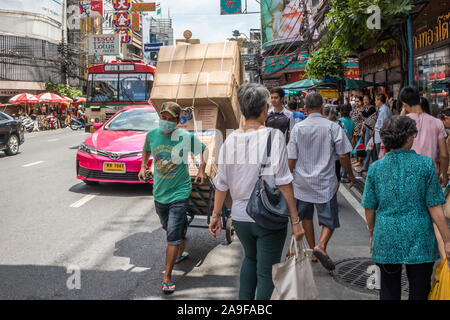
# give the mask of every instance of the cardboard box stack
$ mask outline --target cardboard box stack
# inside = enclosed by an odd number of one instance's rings
[[[159,112],[161,105],[167,101],[176,101],[182,108],[193,107],[193,111],[183,113],[179,127],[194,132],[207,147],[209,154],[206,173],[212,180],[217,173],[217,153],[226,136],[226,130],[239,128],[242,118],[237,98],[237,90],[244,80],[244,69],[238,43],[232,40],[220,43],[206,44],[181,44],[174,46],[163,46],[160,51],[151,98],[151,102]],[[189,167],[190,175],[194,177],[197,173],[201,158],[198,157],[191,162]]]

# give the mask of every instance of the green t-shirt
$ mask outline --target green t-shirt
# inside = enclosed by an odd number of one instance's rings
[[[339,119],[343,124],[344,127],[343,128],[350,142],[352,142],[352,138],[355,125],[353,120],[351,118],[347,118],[343,117]]]
[[[144,147],[144,151],[150,151],[153,156],[154,174],[154,181],[153,194],[156,201],[164,204],[168,204],[178,200],[187,199],[190,195],[192,186],[188,168],[189,153],[191,152],[195,155],[201,154],[206,147],[194,134],[182,129],[178,129],[173,132],[172,136],[165,136],[159,127],[147,133],[146,139]]]

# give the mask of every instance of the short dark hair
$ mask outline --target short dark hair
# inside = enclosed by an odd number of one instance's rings
[[[377,99],[380,100],[384,105],[386,102],[386,96],[383,94],[379,94],[378,96],[377,94]]]
[[[408,104],[409,106],[413,106],[420,105],[421,103],[420,98],[420,94],[418,89],[412,86],[408,86],[403,88],[400,92],[399,97],[400,102]]]
[[[421,107],[424,112],[431,115],[431,113],[430,106],[428,101],[425,97],[421,97]]]
[[[278,87],[274,87],[276,88],[271,88],[270,90],[270,94],[278,94],[280,98],[284,98],[285,96],[285,92],[282,88]]]
[[[349,104],[344,104],[341,108],[341,113],[343,117],[349,117],[352,110],[352,106]]]
[[[361,102],[363,102],[363,96],[356,96],[356,100],[357,99]]]
[[[440,111],[438,115],[438,117],[442,120],[444,120],[446,115],[448,118],[450,115],[450,108],[446,108],[441,110]]]
[[[413,135],[418,133],[416,122],[412,119],[406,116],[390,116],[385,120],[383,125],[380,131],[380,135],[383,142],[387,151],[395,150],[400,148],[405,145],[408,138]]]
[[[292,100],[288,102],[288,108],[291,110],[296,110],[297,108],[297,102],[293,100]]]
[[[323,100],[322,96],[318,93],[311,93],[307,95],[305,100],[306,108],[311,110],[320,109],[323,104]]]

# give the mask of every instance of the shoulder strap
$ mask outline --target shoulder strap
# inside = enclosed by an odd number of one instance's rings
[[[271,128],[269,128],[269,133],[268,137],[264,154],[263,159],[261,165],[259,176],[261,177],[262,175],[262,170],[268,166],[267,162],[270,157],[271,153],[272,141],[272,137],[273,129]]]

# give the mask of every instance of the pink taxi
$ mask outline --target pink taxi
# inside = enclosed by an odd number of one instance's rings
[[[97,184],[98,182],[119,183],[141,183],[138,178],[142,160],[142,150],[144,145],[147,132],[159,126],[159,117],[154,107],[147,105],[134,105],[123,108],[104,124],[96,124],[97,131],[89,136],[79,147],[76,159],[76,166],[77,178],[88,184]],[[148,163],[148,167],[152,164],[153,158],[151,157]]]

